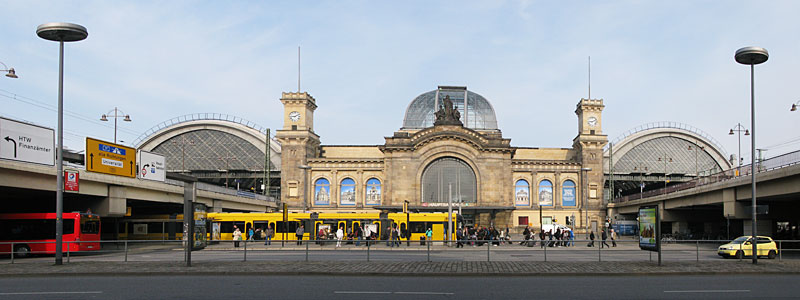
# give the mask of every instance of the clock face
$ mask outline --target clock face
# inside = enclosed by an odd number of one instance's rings
[[[597,124],[597,119],[594,117],[590,117],[587,121],[588,125],[592,127],[596,126]]]
[[[289,118],[294,122],[295,122],[299,121],[300,117],[300,113],[296,111],[292,111],[289,115]]]

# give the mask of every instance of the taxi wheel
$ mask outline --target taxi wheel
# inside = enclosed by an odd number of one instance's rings
[[[777,255],[776,251],[774,250],[770,250],[768,254],[768,258],[771,259],[775,259],[775,258]]]
[[[740,250],[735,253],[735,257],[738,259],[742,259],[744,255],[743,253],[744,252]]]

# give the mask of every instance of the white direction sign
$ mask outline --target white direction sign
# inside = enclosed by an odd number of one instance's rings
[[[54,130],[52,129],[29,124],[4,118],[0,118],[0,158],[6,159],[48,165],[54,165],[55,161],[54,134]]]
[[[165,157],[157,154],[140,150],[138,153],[139,157],[136,159],[139,164],[138,173],[138,177],[142,179],[158,181],[165,182],[166,176]]]

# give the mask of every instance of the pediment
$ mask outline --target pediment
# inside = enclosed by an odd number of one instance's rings
[[[484,133],[461,126],[453,125],[441,125],[427,128],[414,132],[397,132],[393,137],[386,137],[386,144],[380,147],[382,151],[414,151],[428,144],[439,141],[451,141],[466,144],[479,151],[513,151],[510,146],[510,139],[505,139],[498,133]]]

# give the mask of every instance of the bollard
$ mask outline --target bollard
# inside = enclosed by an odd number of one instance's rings
[[[432,240],[426,242],[427,248],[427,260],[428,262],[432,261],[430,259],[430,245],[432,242]]]
[[[547,259],[547,247],[546,245],[543,247],[544,251],[544,260],[546,263]]]
[[[601,251],[603,247],[603,246],[602,242],[597,249],[598,249],[598,261],[602,261],[601,255]]]
[[[128,260],[128,242],[126,239],[124,245],[124,250],[125,254],[124,257],[124,262],[127,262]]]
[[[367,240],[367,260],[369,263],[370,259],[370,240]]]
[[[305,261],[307,262],[309,261],[308,257],[309,255],[309,247],[310,241],[306,243]]]
[[[247,260],[247,240],[242,241],[244,242],[244,260],[242,261],[246,262]]]
[[[491,243],[487,243],[487,262],[490,262],[490,255]]]
[[[14,258],[15,254],[14,255],[15,249],[13,241],[11,244],[11,264],[15,263],[14,262]]]
[[[696,243],[696,261],[699,262],[699,240],[697,240]]]
[[[70,261],[70,243],[69,241],[65,242],[67,243],[67,263],[71,262]]]

